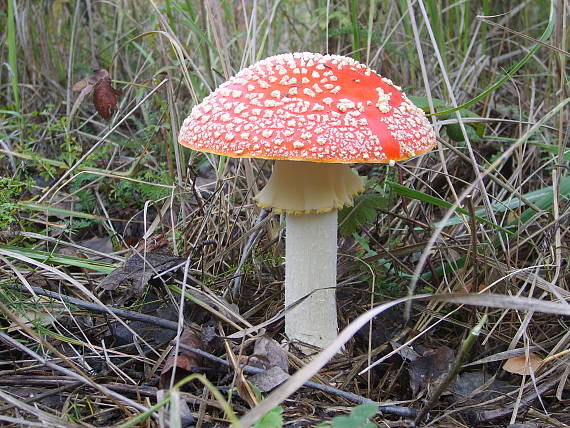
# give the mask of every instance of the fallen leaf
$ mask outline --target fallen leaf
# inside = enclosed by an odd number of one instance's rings
[[[469,372],[463,373],[457,376],[454,382],[450,385],[449,390],[452,394],[451,398],[453,402],[460,402],[464,406],[475,406],[486,401],[502,396],[515,388],[507,382],[495,379],[492,375],[481,371]]]
[[[106,258],[96,255],[89,251],[85,251],[82,249],[90,249],[105,254],[113,253],[113,247],[111,238],[107,236],[102,238],[96,237],[89,238],[89,239],[76,242],[77,246],[71,247],[62,247],[57,250],[59,254],[76,257],[84,258],[97,259],[102,262],[109,263],[113,263],[115,259]]]
[[[85,98],[86,97],[92,92],[95,86],[94,85],[89,83],[81,89],[81,91],[73,105],[72,110],[71,110],[69,119],[71,120],[75,115],[79,107]],[[79,83],[83,81],[78,82]],[[75,89],[75,84],[74,87]]]
[[[454,351],[446,346],[442,346],[435,349],[430,349],[424,352],[423,355],[410,362],[409,370],[410,374],[410,385],[414,396],[421,390],[433,390],[435,386],[441,382],[452,367],[455,359]]]
[[[268,369],[261,373],[256,374],[249,377],[249,381],[255,385],[261,392],[267,392],[272,390],[288,379],[291,376],[279,367],[275,366]]]
[[[99,69],[94,71],[93,75],[78,81],[72,87],[72,91],[81,91],[73,106],[70,115],[70,119],[74,116],[77,110],[87,95],[93,92],[93,102],[98,113],[104,118],[109,120],[114,112],[117,108],[117,96],[120,95],[120,91],[114,88],[111,83],[111,79],[107,70],[103,69]]]
[[[43,297],[39,297],[37,301],[33,305],[29,305],[26,309],[22,310],[15,314],[17,318],[7,327],[7,332],[19,331],[21,329],[21,325],[30,326],[46,326],[51,325],[55,322],[56,318],[52,312],[55,311],[57,316],[58,315],[63,312],[63,309],[54,307],[52,302],[49,298]],[[46,309],[49,305],[50,310]]]
[[[91,76],[86,78],[82,79],[75,83],[72,87],[72,91],[83,91],[87,88],[91,88],[91,90],[92,90],[96,82],[95,76]]]
[[[159,385],[160,389],[165,389],[169,387],[174,367],[176,367],[175,376],[177,380],[182,378],[192,373],[196,367],[202,367],[202,357],[190,351],[180,348],[178,350],[178,355],[176,358],[176,348],[174,345],[166,360],[161,373]],[[204,350],[205,345],[202,340],[202,335],[200,327],[195,325],[185,328],[180,337],[180,343],[184,344],[191,347]]]
[[[515,374],[524,375],[529,375],[533,372],[536,372],[542,364],[542,359],[534,353],[530,353],[529,356],[528,363],[525,355],[519,355],[508,359],[503,366],[503,369],[508,372]]]
[[[98,286],[105,290],[114,290],[121,285],[127,286],[131,295],[140,295],[148,282],[154,276],[168,270],[177,265],[182,263],[184,259],[174,256],[167,252],[156,252],[140,253],[136,252],[125,262],[124,266],[116,269],[104,278]]]
[[[287,354],[283,348],[273,339],[264,335],[258,338],[255,343],[253,353],[248,360],[248,365],[264,369],[265,371],[249,377],[249,381],[253,383],[261,392],[266,392],[275,388],[289,378],[288,372],[289,368]]]
[[[249,357],[248,364],[255,367],[267,369],[275,366],[279,367],[287,373],[289,368],[287,354],[277,341],[265,335],[263,335],[256,339],[254,346],[253,354]]]
[[[407,345],[401,345],[397,342],[393,341],[389,341],[392,346],[394,350],[398,349],[397,353],[405,360],[411,361],[415,361],[418,358],[422,356],[416,352],[413,348]]]
[[[103,338],[107,346],[120,346],[133,344],[137,339],[133,334],[133,331],[151,347],[160,347],[174,339],[176,336],[176,331],[169,328],[159,326],[140,320],[127,321],[127,327],[120,323],[112,323]],[[152,292],[148,292],[143,294],[138,300],[137,311],[143,314],[148,314],[162,319],[176,322],[178,318],[178,307],[169,301],[163,302],[161,297]],[[146,344],[141,343],[140,345],[143,350],[147,350]]]

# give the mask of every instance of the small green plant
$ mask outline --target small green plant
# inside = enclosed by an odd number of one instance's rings
[[[270,411],[266,414],[254,424],[254,428],[280,428],[283,426],[284,422],[282,414],[283,410],[281,406],[277,406]]]
[[[166,168],[161,171],[145,170],[138,174],[136,178],[142,182],[126,180],[121,180],[118,184],[114,186],[112,194],[113,199],[123,207],[132,206],[134,201],[138,207],[142,206],[145,201],[156,201],[169,196],[171,192],[170,188],[154,185],[157,184],[171,184],[172,180],[169,175]]]
[[[15,178],[0,177],[0,230],[8,230],[18,219],[17,213],[19,209],[17,202],[18,197],[26,190],[31,187],[31,183],[21,181],[14,177]]]
[[[388,197],[383,193],[374,193],[372,194],[363,194],[355,198],[353,206],[342,209],[339,213],[339,228],[341,233],[346,236],[354,234],[361,225],[372,222],[376,219],[377,211],[379,209],[386,209],[388,202]]]
[[[330,423],[318,425],[321,428],[374,428],[378,426],[373,422],[368,421],[375,416],[378,411],[379,406],[377,404],[369,403],[365,403],[357,406],[352,409],[349,415],[345,415],[334,417]]]
[[[74,180],[71,186],[71,191],[76,194],[79,199],[79,205],[77,208],[78,211],[88,212],[92,212],[95,208],[95,203],[96,199],[95,195],[91,189],[86,186],[91,182],[98,178],[98,176],[93,174],[79,174]]]

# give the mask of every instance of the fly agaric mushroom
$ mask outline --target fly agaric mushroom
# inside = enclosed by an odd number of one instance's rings
[[[286,213],[285,305],[289,306],[310,294],[306,299],[287,312],[285,318],[285,331],[290,340],[297,340],[319,347],[326,347],[337,336],[337,316],[335,295],[337,246],[337,210],[352,203],[354,196],[363,190],[362,179],[349,168],[348,163],[391,163],[418,155],[432,149],[436,142],[435,135],[422,110],[416,107],[392,81],[379,75],[366,66],[348,57],[307,53],[293,53],[269,57],[243,70],[223,84],[194,108],[182,126],[179,136],[179,143],[195,150],[233,157],[250,157],[276,160],[272,174],[266,186],[255,198],[259,206]]]

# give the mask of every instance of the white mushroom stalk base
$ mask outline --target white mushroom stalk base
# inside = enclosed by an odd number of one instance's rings
[[[310,294],[304,301],[293,308],[285,316],[285,332],[291,341],[298,340],[322,348],[326,347],[336,338],[338,331],[336,303],[337,225],[337,210],[321,214],[287,215],[285,297],[285,305],[288,307],[306,296]],[[301,347],[304,352],[310,349]]]

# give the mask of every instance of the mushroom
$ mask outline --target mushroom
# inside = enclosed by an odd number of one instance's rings
[[[234,157],[250,157],[276,160],[271,177],[265,187],[255,198],[259,206],[286,214],[285,305],[290,308],[285,314],[285,332],[288,338],[322,348],[334,341],[338,330],[336,305],[337,211],[353,203],[353,197],[364,189],[362,179],[346,164],[355,163],[384,163],[407,159],[432,149],[436,142],[434,133],[423,111],[414,105],[392,81],[379,75],[366,66],[348,57],[310,53],[281,54],[264,59],[243,70],[223,84],[192,109],[179,134],[179,143],[196,150]]]

